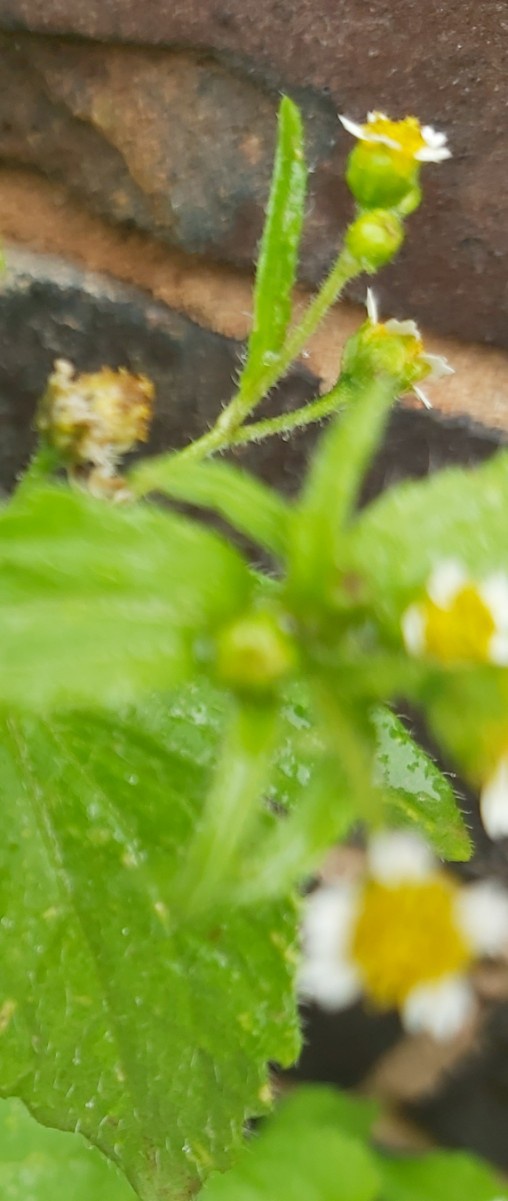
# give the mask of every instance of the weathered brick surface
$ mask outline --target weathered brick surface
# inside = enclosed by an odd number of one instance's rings
[[[0,94],[0,159],[32,165],[86,200],[91,208],[110,219],[137,227],[187,251],[249,266],[256,253],[271,172],[278,94],[194,52],[175,52],[66,42],[22,35],[15,38],[0,37],[0,66],[3,84]],[[328,158],[336,125],[317,100],[307,101],[309,159],[316,164],[303,261],[304,274],[314,279],[320,276],[339,237],[338,204],[328,206],[326,196],[341,191],[339,157]],[[350,205],[342,185],[343,203]]]
[[[349,208],[340,177],[348,140],[335,123],[337,108],[358,117],[374,104],[399,114],[412,110],[448,131],[454,152],[453,162],[427,171],[426,206],[412,221],[412,236],[395,268],[386,273],[383,284],[391,309],[410,310],[426,324],[468,339],[508,344],[508,299],[505,281],[508,233],[503,210],[508,181],[505,83],[508,54],[508,15],[502,2],[479,6],[476,0],[378,0],[375,4],[354,0],[270,0],[171,0],[99,0],[0,0],[0,26],[129,43],[122,51],[86,43],[22,47],[17,52],[51,106],[52,137],[39,140],[38,164],[64,177],[111,217],[129,220],[193,251],[241,264],[250,262],[259,233],[273,142],[273,124],[278,92],[282,87],[294,88],[306,111],[313,161],[311,223],[304,259],[304,277],[315,280],[330,257]],[[93,178],[84,166],[92,152],[97,166]],[[31,154],[35,156],[37,137],[26,136]],[[76,136],[74,160],[66,138]]]

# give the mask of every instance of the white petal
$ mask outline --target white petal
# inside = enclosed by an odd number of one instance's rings
[[[455,909],[458,921],[468,942],[478,954],[493,956],[499,954],[508,943],[508,893],[501,886],[491,882],[483,881],[476,884],[461,888],[455,902]]]
[[[508,635],[496,633],[491,638],[489,646],[489,661],[499,666],[508,666]]]
[[[385,832],[374,836],[369,843],[368,852],[368,866],[371,876],[381,883],[387,885],[396,885],[407,880],[422,880],[432,873],[434,866],[434,858],[429,848],[417,835],[403,831]]]
[[[437,131],[431,126],[424,126],[421,130],[422,136],[427,146],[434,147],[441,147],[447,144],[447,135],[443,132]]]
[[[433,148],[426,146],[417,151],[414,156],[417,161],[426,162],[436,162],[436,163],[447,160],[451,157],[451,151],[446,147],[437,147]]]
[[[500,760],[496,770],[487,782],[481,792],[480,803],[481,814],[484,827],[490,838],[496,839],[508,836],[508,756]]]
[[[347,117],[339,114],[339,119],[345,129],[348,132],[358,139],[363,139],[365,135],[363,126],[353,121]]]
[[[468,578],[463,566],[456,560],[443,560],[432,573],[427,586],[428,595],[435,604],[442,608],[448,608],[457,594],[467,581]]]
[[[417,385],[413,385],[412,390],[421,401],[427,409],[432,409],[432,405],[425,392]]]
[[[366,302],[367,314],[370,321],[374,324],[378,324],[378,309],[375,295],[372,289],[368,287],[367,291]]]
[[[298,987],[302,996],[315,1001],[328,1009],[342,1008],[353,1002],[361,994],[361,984],[357,970],[348,953],[352,924],[357,910],[359,889],[357,885],[345,885],[318,889],[308,900],[303,924],[304,958],[299,974]]]
[[[508,631],[508,579],[503,573],[499,572],[489,577],[480,585],[478,590],[480,595],[491,612],[499,631]]]
[[[392,149],[399,151],[401,148],[401,143],[385,134],[370,132],[364,133],[364,139],[371,142],[385,145]]]
[[[420,339],[420,334],[417,324],[412,319],[408,319],[401,321],[391,317],[385,324],[386,331],[403,336],[411,336]]]
[[[352,925],[357,912],[360,889],[356,883],[345,883],[341,885],[319,888],[308,898],[305,909],[303,924],[303,933],[304,947],[307,958],[321,960],[332,963],[343,958],[349,944]]]
[[[401,621],[403,637],[406,647],[410,654],[417,656],[422,654],[425,649],[425,621],[423,613],[420,606],[416,605],[411,605],[404,613]]]
[[[425,353],[420,356],[422,362],[426,363],[430,368],[430,373],[426,377],[427,380],[436,380],[455,373],[454,369],[448,362],[444,356],[429,354]]]
[[[367,123],[370,124],[374,123],[380,120],[388,120],[387,114],[378,110],[373,110],[368,113],[367,118]]]
[[[408,996],[402,1010],[402,1016],[405,1027],[411,1033],[425,1031],[438,1040],[446,1040],[457,1034],[472,1015],[475,1004],[472,988],[462,976],[448,976],[435,983],[418,986]]]
[[[354,964],[346,960],[332,964],[328,964],[323,961],[310,960],[303,962],[298,979],[298,990],[302,998],[314,1001],[324,1008],[332,1011],[345,1008],[358,999],[362,991],[361,983],[358,972]]]

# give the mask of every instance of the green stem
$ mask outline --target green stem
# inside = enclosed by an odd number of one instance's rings
[[[236,902],[247,905],[285,895],[291,889],[313,874],[328,847],[345,838],[357,815],[352,795],[340,773],[337,756],[325,764],[316,766],[317,780],[308,785],[297,809],[286,818],[281,819],[276,829],[268,835],[260,845],[256,863],[249,871],[248,866],[234,893]]]
[[[190,849],[184,871],[176,884],[177,899],[186,915],[197,913],[225,895],[232,867],[249,829],[255,820],[257,807],[268,776],[278,728],[277,711],[270,706],[260,706],[243,702],[235,707],[226,733],[210,791],[206,801],[202,819]]]
[[[328,744],[321,761],[315,764],[315,778],[308,786],[298,806],[260,845],[255,864],[238,883],[234,891],[235,901],[248,905],[283,894],[312,874],[326,850],[334,843],[344,838],[354,822],[360,820],[378,824],[381,811],[381,797],[373,782],[373,748],[356,723],[347,713],[348,701],[346,696],[337,699],[332,683],[317,688],[317,697]]]
[[[273,435],[289,433],[319,421],[335,412],[340,406],[345,404],[351,399],[352,391],[350,382],[341,378],[331,390],[319,398],[298,409],[242,427],[231,438],[230,445],[243,445],[253,442],[258,442],[265,438]]]
[[[291,586],[303,597],[316,590],[321,594],[337,571],[345,528],[352,516],[367,466],[378,444],[391,407],[400,390],[400,381],[387,376],[350,380],[350,389],[343,383],[349,402],[342,420],[333,424],[320,441],[306,481],[297,520],[294,524],[294,542],[292,551]]]
[[[321,397],[295,410],[242,427],[226,439],[223,435],[218,436],[216,427],[180,451],[143,460],[132,469],[129,475],[129,483],[138,497],[161,488],[161,479],[172,469],[183,462],[200,462],[206,457],[229,446],[238,446],[261,441],[267,437],[289,433],[320,421],[332,414],[351,400],[353,392],[350,382],[341,377],[333,388]]]
[[[287,372],[321,322],[330,307],[338,298],[345,284],[363,271],[361,266],[347,251],[342,251],[318,293],[308,306],[301,321],[288,335],[279,353],[256,379],[245,376],[237,392],[220,415],[212,429],[175,454],[179,461],[200,460],[231,445],[258,439],[269,434],[258,433],[243,439],[239,435],[240,427],[257,405]],[[308,420],[319,420],[319,410],[317,415]],[[329,411],[324,407],[323,417]],[[317,404],[326,401],[324,396]],[[308,424],[302,419],[301,424]]]
[[[381,809],[381,798],[373,783],[373,764],[374,746],[369,745],[368,736],[361,731],[355,718],[349,716],[350,699],[346,696],[337,696],[333,681],[325,683],[319,682],[316,687],[316,699],[327,734],[329,750],[331,754],[335,753],[343,771],[359,818],[378,823]]]
[[[346,251],[342,251],[317,294],[309,304],[299,324],[289,332],[280,351],[262,373],[254,380],[245,375],[237,393],[218,419],[217,427],[229,436],[238,429],[263,397],[288,371],[320,324],[329,309],[336,301],[346,283],[362,271],[362,266]]]

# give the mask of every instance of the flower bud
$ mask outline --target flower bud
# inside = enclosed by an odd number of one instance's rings
[[[217,646],[216,669],[220,682],[238,691],[262,694],[270,691],[295,669],[297,658],[295,643],[272,612],[259,611],[247,614],[223,630],[219,636]]]
[[[362,141],[357,144],[349,155],[346,173],[346,181],[355,199],[363,208],[393,208],[402,203],[409,193],[415,195],[415,190],[418,186],[419,166],[407,156],[381,143]]]
[[[436,380],[454,372],[444,357],[425,352],[419,329],[414,321],[391,319],[383,323],[378,320],[377,304],[370,288],[367,293],[367,305],[368,319],[346,343],[342,360],[342,373],[356,378],[384,374],[397,381],[401,392],[412,389],[428,407],[429,402],[418,386],[425,379]]]
[[[370,322],[366,322],[348,341],[344,349],[342,364],[343,372],[356,378],[381,374],[388,375],[399,381],[401,389],[412,386],[415,362],[422,348],[416,339],[395,333],[390,334],[384,325],[373,326]]]
[[[349,227],[346,233],[345,244],[347,249],[367,273],[374,273],[390,261],[398,251],[403,241],[404,233],[402,222],[396,213],[381,209],[368,209],[360,214]]]

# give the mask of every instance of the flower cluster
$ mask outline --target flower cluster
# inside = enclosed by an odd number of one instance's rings
[[[473,580],[461,563],[452,560],[445,560],[438,564],[428,579],[423,597],[408,607],[403,616],[402,623],[403,634],[407,650],[414,656],[428,656],[444,664],[470,663],[490,663],[502,666],[508,665],[508,578],[500,573],[493,574],[480,581]]]
[[[479,956],[497,956],[508,947],[508,894],[489,882],[465,885],[448,876],[435,861],[425,843],[406,832],[386,832],[375,837],[369,845],[362,872],[356,877],[318,888],[308,899],[304,927],[304,959],[300,979],[301,994],[329,1009],[343,1009],[363,995],[379,1010],[398,1008],[407,1029],[412,1032],[424,1030],[439,1040],[454,1036],[474,1015],[475,997],[468,970]]]

